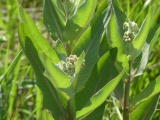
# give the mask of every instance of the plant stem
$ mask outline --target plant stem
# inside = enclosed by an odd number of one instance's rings
[[[68,120],[75,120],[75,103],[74,99],[70,99],[68,102]]]
[[[123,114],[123,120],[129,120],[129,99],[130,87],[130,83],[132,79],[131,71],[131,67],[132,63],[133,62],[129,61],[129,76],[128,80],[125,80],[125,87],[124,100]]]

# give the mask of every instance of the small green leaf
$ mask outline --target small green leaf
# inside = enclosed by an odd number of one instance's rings
[[[159,98],[159,94],[158,94],[155,96],[150,98],[144,102],[138,105],[130,114],[130,120],[151,120],[154,113],[156,109],[158,102]]]
[[[43,111],[42,114],[42,119],[45,120],[55,120],[49,113],[48,111]]]
[[[41,60],[44,66],[46,71],[45,71],[44,75],[49,79],[56,89],[58,89],[62,95],[63,96],[68,100],[73,97],[74,91],[72,91],[70,86],[71,86],[70,80],[67,74],[66,74],[53,63],[47,56],[44,52],[40,52],[42,53],[39,53],[40,60]]]
[[[136,106],[152,97],[160,93],[160,86],[159,88],[160,82],[160,76],[156,78],[156,80],[151,81],[151,83],[141,92],[134,97],[130,102],[130,110],[134,109]]]
[[[85,53],[84,50],[78,58],[75,69],[75,74],[78,74],[81,68],[83,63],[85,64],[85,59],[84,61],[85,55]]]
[[[102,104],[106,99],[109,95],[115,88],[123,76],[126,71],[124,68],[119,75],[115,78],[109,82],[101,89],[91,97],[89,102],[85,105],[86,106],[81,109],[82,110],[77,111],[76,115],[76,119],[81,119],[83,118],[94,110]]]
[[[58,39],[56,43],[56,45],[55,49],[57,54],[60,59],[61,60],[65,61],[66,59],[67,54],[64,46],[62,42]]]

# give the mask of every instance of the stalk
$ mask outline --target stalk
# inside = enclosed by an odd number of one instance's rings
[[[68,120],[75,120],[75,102],[74,98],[73,98],[69,100],[68,103]]]
[[[125,87],[124,100],[123,114],[123,120],[129,120],[129,100],[130,86],[130,82],[132,81],[131,68],[132,63],[133,62],[129,61],[129,76],[128,80],[125,80]]]

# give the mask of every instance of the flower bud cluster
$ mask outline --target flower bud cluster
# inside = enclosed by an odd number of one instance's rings
[[[123,38],[123,40],[127,42],[131,42],[135,37],[137,34],[139,30],[137,24],[137,23],[129,21],[130,22],[124,22],[123,27],[124,31],[125,30]]]
[[[61,60],[57,65],[62,71],[63,71],[70,77],[74,75],[75,71],[76,61],[77,63],[78,57],[75,55],[70,55],[70,56],[66,58],[66,62],[65,62]],[[86,64],[84,62],[86,61],[83,61],[81,68]]]

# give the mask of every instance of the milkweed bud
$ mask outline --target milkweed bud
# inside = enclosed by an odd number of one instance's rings
[[[56,65],[70,77],[72,77],[75,73],[76,61],[77,63],[78,57],[75,55],[70,55],[70,56],[66,58],[66,62],[62,61],[61,61],[57,64]],[[85,59],[82,64],[81,68],[84,67],[85,63]]]
[[[137,24],[137,23],[129,21],[130,22],[124,22],[123,27],[124,31],[125,30],[123,38],[123,40],[127,42],[131,42],[135,37],[137,34],[139,30]]]

